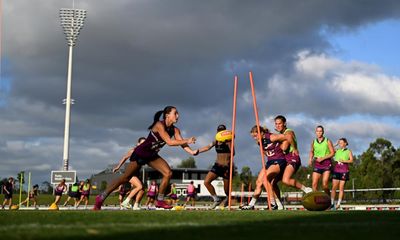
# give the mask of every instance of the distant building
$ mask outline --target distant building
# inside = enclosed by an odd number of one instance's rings
[[[173,173],[170,183],[176,183],[177,193],[178,196],[186,196],[186,189],[190,182],[193,181],[196,188],[197,196],[201,198],[204,197],[209,197],[211,196],[204,184],[204,180],[209,170],[207,169],[174,168],[171,169]],[[114,165],[109,165],[106,169],[96,174],[92,175],[91,180],[92,185],[95,186],[96,190],[99,191],[106,186],[107,186],[124,172],[125,168],[116,173],[111,172]],[[152,180],[156,180],[158,184],[160,184],[162,176],[159,172],[149,167],[145,166],[140,171],[139,178],[143,183],[145,188],[150,185]],[[215,188],[217,195],[221,196],[225,196],[222,178],[218,178],[212,183]],[[168,186],[166,194],[170,191]]]

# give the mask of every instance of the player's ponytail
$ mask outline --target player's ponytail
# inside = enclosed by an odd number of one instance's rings
[[[163,116],[163,120],[167,119],[166,118],[166,115],[172,111],[172,109],[177,109],[173,106],[168,106],[163,109],[165,110],[161,110],[155,113],[153,122],[148,128],[150,131],[156,123],[160,120],[161,115]]]

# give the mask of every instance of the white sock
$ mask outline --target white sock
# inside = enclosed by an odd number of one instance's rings
[[[257,200],[257,198],[253,197],[252,196],[251,202],[250,200],[249,206],[254,206],[256,204]]]
[[[137,202],[134,203],[134,208],[138,208],[139,207],[139,203]]]
[[[157,199],[159,201],[163,201],[164,199],[164,194],[158,194]]]
[[[341,199],[339,199],[337,203],[337,205],[341,205]]]
[[[213,195],[210,197],[212,197],[214,202],[218,201],[219,199],[217,195]]]
[[[334,198],[331,198],[331,203],[333,206],[335,202]]]
[[[283,208],[283,206],[279,198],[276,198],[275,200],[276,204],[279,208]]]
[[[122,205],[123,203],[125,205],[129,204],[129,203],[131,199],[128,197],[123,201]]]

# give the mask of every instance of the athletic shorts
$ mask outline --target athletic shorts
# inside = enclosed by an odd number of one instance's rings
[[[348,181],[349,179],[349,172],[340,173],[336,172],[333,172],[332,175],[332,179],[334,179],[344,181]]]
[[[82,194],[80,193],[82,192],[78,192],[77,194],[76,192],[76,197],[74,198],[79,199],[80,199]]]
[[[277,182],[281,181],[284,173],[284,171],[287,165],[286,159],[276,159],[274,160],[268,160],[266,164],[266,169],[273,165],[279,165],[280,171],[275,178],[276,182]]]
[[[152,161],[158,158],[159,158],[161,157],[157,154],[151,157],[146,158],[140,157],[139,157],[134,151],[130,157],[130,161],[135,161],[140,165],[142,166],[143,165],[147,164]]]
[[[176,200],[177,200],[177,195],[175,194],[171,194],[170,197],[171,199]]]
[[[69,197],[74,198],[78,198],[77,195],[78,197],[78,193],[76,192],[69,192],[68,196],[69,194]]]
[[[290,153],[288,154],[285,155],[285,156],[287,164],[288,165],[292,165],[294,169],[294,173],[296,173],[300,167],[301,165],[301,160],[299,156],[293,155]]]
[[[56,196],[62,196],[63,192],[57,192],[56,190],[55,195]]]
[[[194,193],[189,193],[188,192],[187,197],[195,198],[196,194]]]
[[[156,195],[155,193],[148,193],[147,196],[148,198],[155,199]]]
[[[279,165],[280,171],[280,172],[284,172],[285,169],[287,164],[286,159],[277,159],[273,160],[268,160],[266,164],[266,168],[267,170],[270,166],[275,165]]]
[[[12,198],[12,193],[10,194],[5,193],[4,195],[6,200],[7,198],[7,200]]]
[[[90,191],[83,191],[82,194],[83,196],[88,198],[89,200]]]
[[[313,172],[315,172],[321,174],[322,174],[326,171],[331,171],[331,170],[330,166],[329,168],[322,168],[314,167]]]
[[[212,172],[216,174],[216,175],[225,179],[229,179],[230,167],[225,165],[221,165],[217,163],[215,163],[211,169],[210,172]]]

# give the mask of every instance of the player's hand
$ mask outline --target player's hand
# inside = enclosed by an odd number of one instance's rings
[[[196,138],[194,137],[192,137],[187,140],[188,142],[186,143],[191,144],[193,143],[193,145],[196,141]]]
[[[312,161],[311,158],[308,162],[308,166],[311,166],[312,165]]]

